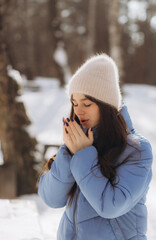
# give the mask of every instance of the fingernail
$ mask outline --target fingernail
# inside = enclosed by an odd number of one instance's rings
[[[68,132],[66,128],[65,129],[65,130],[68,135]]]
[[[67,118],[67,121],[70,122],[70,120],[71,119]]]
[[[72,123],[74,120],[72,117],[71,119]]]
[[[66,121],[65,125],[66,123],[66,126],[70,126],[69,125]]]

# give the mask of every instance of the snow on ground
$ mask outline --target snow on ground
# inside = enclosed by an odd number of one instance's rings
[[[42,144],[62,144],[62,117],[66,117],[69,113],[70,106],[70,102],[65,93],[64,89],[60,89],[57,80],[38,78],[36,80],[28,83],[25,82],[23,92],[21,98],[24,101],[28,115],[32,121],[32,125],[28,129],[31,134],[37,137],[38,141]],[[156,144],[156,95],[156,87],[145,85],[126,84],[123,89],[124,91],[124,101],[127,105],[133,122],[136,129],[150,141],[153,147],[154,159],[156,156],[156,150],[154,147]],[[36,193],[31,195],[25,195],[20,197],[20,199],[33,199],[36,203],[43,232],[44,240],[56,240],[56,234],[59,222],[64,209],[52,209],[46,206]],[[153,179],[151,183],[147,201],[149,215],[148,222],[148,240],[156,240],[156,214],[152,214],[156,212],[156,193],[155,189],[156,179],[156,164],[154,160],[153,164]],[[49,158],[52,153],[49,152]]]
[[[23,200],[15,199],[11,200],[7,199],[0,199],[0,239],[3,240],[38,240],[44,240],[41,227],[40,226],[40,220],[38,216],[39,215],[34,200]]]
[[[32,81],[26,85],[20,98],[24,101],[27,111],[28,115],[32,121],[33,124],[29,127],[29,131],[31,134],[36,136],[39,141],[44,144],[48,144],[52,143],[54,144],[58,144],[62,143],[62,120],[63,116],[67,116],[69,112],[69,106],[70,102],[65,93],[64,89],[60,89],[58,81],[56,80],[37,78],[36,80]],[[30,91],[30,87],[32,89],[37,89],[36,91]]]

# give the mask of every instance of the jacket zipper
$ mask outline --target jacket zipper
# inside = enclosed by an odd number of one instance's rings
[[[79,196],[80,192],[80,190],[78,190],[78,192],[76,200],[76,205],[74,213],[74,222],[75,234],[73,240],[76,240],[77,230],[77,223],[76,219],[77,215],[78,201]]]

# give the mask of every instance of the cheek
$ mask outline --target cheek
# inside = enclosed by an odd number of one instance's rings
[[[100,113],[99,109],[96,109],[94,112],[94,118],[96,123],[98,124],[100,121]]]
[[[78,112],[76,108],[73,108],[73,110],[74,114],[78,116]]]

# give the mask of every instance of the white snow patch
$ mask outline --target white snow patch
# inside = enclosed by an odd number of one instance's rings
[[[19,85],[21,86],[23,82],[24,81],[25,81],[24,77],[23,79],[20,73],[18,73],[20,72],[12,68],[12,66],[8,65],[7,68],[8,75],[15,80],[18,84]]]

